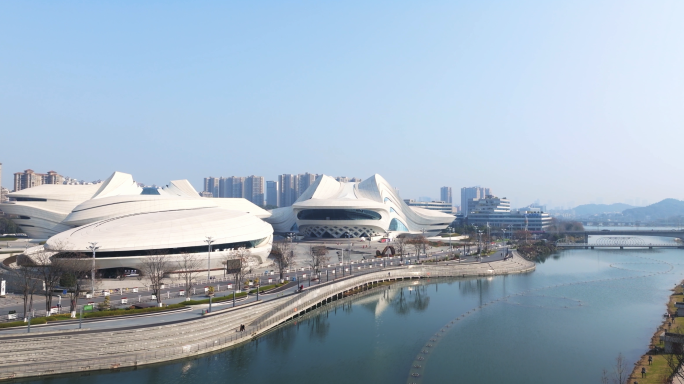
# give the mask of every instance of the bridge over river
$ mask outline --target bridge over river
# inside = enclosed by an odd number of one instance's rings
[[[587,241],[583,243],[567,243],[559,242],[555,245],[560,248],[583,248],[587,249],[602,248],[617,248],[621,249],[628,248],[684,248],[684,243],[677,241],[667,243],[659,242],[651,242],[648,238],[648,234],[645,236],[641,235],[637,236],[607,236],[605,232],[601,235],[606,235],[598,238],[595,242],[591,243]]]
[[[590,231],[569,231],[560,233],[561,235],[582,236],[585,238],[585,243],[589,243],[588,238],[590,236],[631,236],[642,237],[647,236],[680,238],[684,239],[684,230],[640,230],[592,230]]]

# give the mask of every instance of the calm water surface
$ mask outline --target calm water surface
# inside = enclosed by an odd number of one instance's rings
[[[63,376],[24,382],[37,383],[255,383],[275,382],[324,383],[585,383],[599,382],[602,368],[610,369],[618,353],[625,355],[630,365],[642,355],[662,315],[671,288],[684,278],[684,249],[659,250],[567,250],[538,264],[536,271],[528,274],[477,279],[424,281],[396,285],[303,318],[246,345],[209,356],[119,372]]]

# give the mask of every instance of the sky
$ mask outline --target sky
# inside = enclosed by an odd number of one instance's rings
[[[31,1],[9,1],[0,2],[0,161],[3,165],[2,186],[12,188],[12,173],[30,169],[86,180],[106,179],[113,171],[130,172],[139,183],[166,185],[169,180],[188,179],[200,191],[205,177],[261,175],[272,181],[280,174],[305,172],[365,178],[378,173],[398,189],[403,198],[439,197],[439,187],[451,185],[458,200],[461,187],[482,185],[520,207],[537,200],[552,207],[596,203],[653,203],[665,198],[684,199],[682,148],[684,121],[684,7],[683,1],[353,1],[166,1]]]

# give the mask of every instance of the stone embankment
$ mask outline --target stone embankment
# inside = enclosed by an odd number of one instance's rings
[[[300,293],[250,305],[213,312],[195,320],[149,327],[102,330],[81,330],[15,335],[0,335],[0,380],[75,372],[116,369],[168,361],[213,352],[246,342],[290,320],[342,297],[349,291],[364,290],[376,283],[400,280],[443,277],[477,277],[528,272],[536,269],[534,264],[516,254],[507,260],[488,263],[464,264],[453,262],[430,265],[414,265],[374,270],[355,271],[354,275],[317,286]],[[238,332],[240,324],[246,324],[245,332]]]

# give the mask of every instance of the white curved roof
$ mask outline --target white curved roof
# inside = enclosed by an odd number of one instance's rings
[[[354,233],[382,233],[392,229],[394,221],[398,220],[410,232],[419,232],[423,230],[434,232],[446,228],[456,217],[442,212],[409,207],[400,197],[396,191],[384,178],[376,174],[360,183],[352,182],[339,182],[330,176],[322,175],[309,187],[291,207],[285,207],[272,211],[273,216],[264,220],[272,224],[277,232],[288,232],[295,222],[301,230],[308,231],[315,226],[321,228],[318,233],[326,231],[335,235],[345,232],[348,228],[355,229],[363,227]],[[298,219],[298,213],[303,210],[336,209],[369,210],[379,213],[381,219],[340,219],[334,220],[318,218],[302,220]]]
[[[106,181],[95,185],[42,185],[9,194],[10,198],[22,198],[43,199],[47,201],[18,201],[2,204],[0,208],[7,213],[25,217],[24,219],[13,219],[27,235],[36,238],[47,238],[71,227],[88,224],[96,221],[131,214],[186,209],[216,207],[248,213],[259,218],[265,218],[270,216],[269,212],[243,198],[202,198],[187,180],[173,180],[168,186],[155,190],[160,194],[150,195],[141,195],[143,188],[139,187],[130,174],[115,171]]]
[[[110,177],[101,184],[98,190],[92,198],[95,199],[121,195],[131,195],[140,194],[142,190],[133,179],[132,175],[120,172],[114,172]]]
[[[110,251],[160,249],[203,245],[207,236],[213,237],[215,244],[230,243],[262,239],[271,235],[273,231],[270,225],[250,214],[213,207],[209,208],[146,213],[136,214],[99,221],[59,233],[48,240],[45,249],[54,250],[60,247],[65,247],[71,250],[86,251],[90,242],[98,242],[99,252]]]

